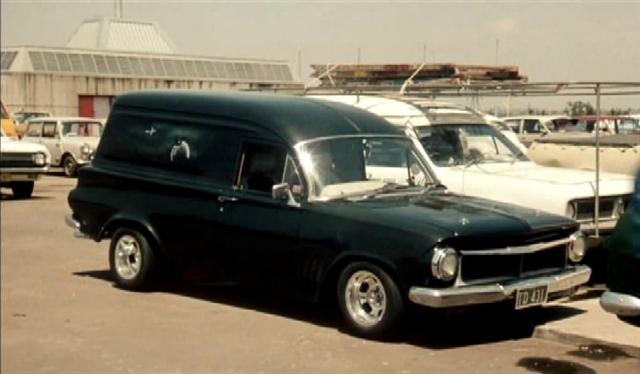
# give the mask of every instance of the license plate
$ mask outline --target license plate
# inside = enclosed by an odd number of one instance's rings
[[[545,285],[543,286],[539,286],[527,288],[518,289],[516,293],[516,298],[515,309],[520,309],[533,306],[540,305],[544,304],[547,300],[547,286]]]
[[[8,173],[2,173],[4,174],[0,174],[0,181],[5,182],[10,182],[12,178],[12,175]]]

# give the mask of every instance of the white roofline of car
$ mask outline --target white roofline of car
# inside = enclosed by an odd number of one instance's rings
[[[523,119],[541,119],[545,120],[558,119],[568,119],[572,118],[566,115],[523,115],[521,116],[517,116],[501,117],[500,119],[504,121],[506,120]]]
[[[28,122],[50,121],[62,121],[60,122],[77,121],[98,122],[102,123],[102,120],[94,118],[84,117],[39,117],[37,118],[32,118],[27,121]]]

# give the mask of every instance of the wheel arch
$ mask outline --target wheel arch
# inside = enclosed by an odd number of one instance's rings
[[[155,229],[145,220],[138,218],[126,216],[114,216],[104,224],[99,233],[99,238],[102,239],[111,237],[115,231],[121,228],[129,228],[138,231],[146,237],[152,247],[153,248],[158,251],[158,255],[166,258],[166,252],[164,248],[160,243],[159,237]]]
[[[73,153],[69,151],[64,151],[60,157],[60,161],[59,166],[62,167],[64,159],[69,156],[73,158],[76,162],[77,164],[77,159]]]

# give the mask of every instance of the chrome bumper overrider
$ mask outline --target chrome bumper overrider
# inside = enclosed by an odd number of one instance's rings
[[[622,316],[640,316],[640,298],[631,295],[607,291],[600,296],[600,304],[605,311]]]
[[[618,219],[609,219],[607,220],[600,220],[598,223],[598,227],[600,232],[608,232],[612,231],[615,227]],[[595,226],[596,228],[595,222],[586,222],[584,223],[580,223],[580,230],[587,236],[595,234]]]
[[[73,233],[74,237],[79,238],[90,239],[90,237],[80,231],[81,223],[77,220],[70,214],[69,215],[65,215],[65,223],[70,227],[74,229]]]
[[[409,292],[409,299],[414,303],[430,307],[440,308],[497,302],[513,297],[518,289],[547,285],[549,294],[566,291],[583,284],[587,282],[591,274],[591,270],[588,266],[580,265],[565,270],[556,274],[522,279],[492,284],[467,286],[439,289],[419,287],[412,287]]]

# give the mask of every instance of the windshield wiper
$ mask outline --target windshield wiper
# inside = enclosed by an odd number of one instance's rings
[[[438,182],[432,182],[427,185],[426,185],[424,190],[423,191],[423,195],[425,194],[429,194],[436,191],[442,191],[442,190],[446,191],[447,189],[446,185],[443,184]]]
[[[389,182],[379,188],[372,190],[368,192],[364,195],[364,198],[370,198],[380,194],[383,194],[395,191],[402,189],[405,189],[411,186],[406,185],[401,185],[397,183],[393,182]]]

